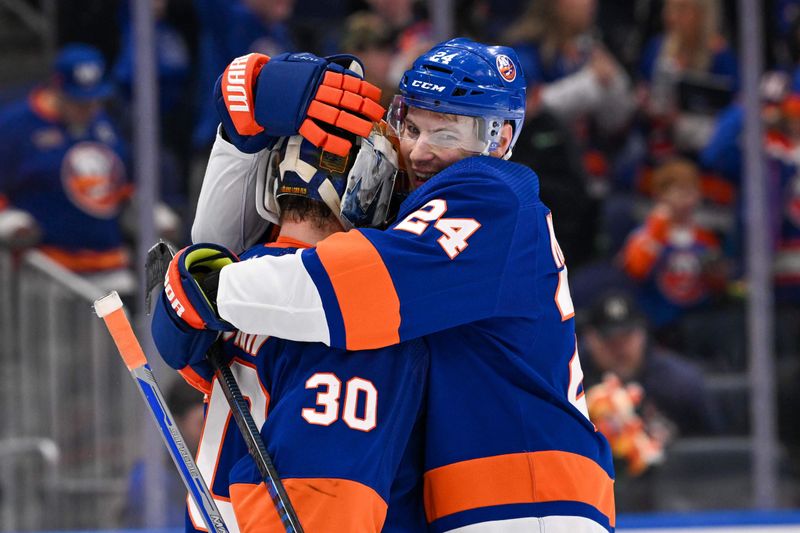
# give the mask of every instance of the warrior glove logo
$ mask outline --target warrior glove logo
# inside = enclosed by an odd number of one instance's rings
[[[263,131],[263,127],[256,122],[253,114],[254,86],[260,72],[264,65],[269,61],[269,57],[263,54],[251,53],[233,60],[226,69],[221,79],[221,87],[225,104],[236,131],[241,135],[255,135]]]
[[[226,90],[227,88],[226,100],[231,111],[235,111],[250,112],[250,107],[245,88],[247,60],[249,56],[244,56],[236,59],[229,66],[226,73]]]
[[[179,318],[185,313],[185,309],[181,303],[176,297],[175,293],[170,283],[169,279],[169,275],[167,274],[164,281],[164,290],[167,297],[169,301],[171,306]]]

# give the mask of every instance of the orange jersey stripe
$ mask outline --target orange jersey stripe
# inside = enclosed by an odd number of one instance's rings
[[[425,501],[426,515],[429,522],[462,511],[496,505],[561,501],[581,502],[592,506],[608,517],[612,528],[615,522],[615,513],[613,489],[614,482],[602,468],[590,459],[577,454],[560,451],[542,451],[502,455],[465,461],[433,469],[425,474]]]
[[[92,272],[115,269],[124,268],[129,265],[129,257],[126,251],[122,248],[117,248],[105,251],[82,250],[74,251],[70,251],[56,247],[50,246],[43,246],[38,249],[51,259],[68,269],[74,272]]]
[[[357,533],[378,532],[382,529],[388,507],[386,502],[372,489],[358,482],[342,479],[322,478],[284,479],[284,485],[306,533]],[[231,499],[240,531],[248,533],[265,533],[284,530],[277,512],[271,501],[264,483],[257,484],[234,484],[230,486]]]
[[[342,314],[346,336],[346,346],[349,350],[372,349],[399,343],[400,309],[400,302],[390,275],[378,252],[361,232],[354,230],[344,233],[338,233],[325,239],[318,244],[317,249],[318,256],[330,279]]]

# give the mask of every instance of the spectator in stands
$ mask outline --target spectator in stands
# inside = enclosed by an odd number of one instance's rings
[[[769,223],[775,248],[774,269],[777,302],[795,306],[800,300],[800,149],[800,93],[789,93],[776,106],[765,97],[763,117],[765,121],[764,151],[767,159],[766,172],[771,206]],[[743,163],[741,135],[743,129],[744,111],[741,105],[736,104],[720,116],[716,129],[710,141],[701,154],[701,161],[730,180],[737,188],[741,186]],[[743,207],[740,201],[738,227],[744,228]],[[742,243],[736,242],[735,249],[743,250]]]
[[[391,32],[385,21],[376,14],[366,11],[358,11],[347,18],[341,41],[341,52],[357,56],[362,61],[368,81],[374,84],[382,89],[382,104],[387,108],[396,92],[396,85],[391,82],[389,75],[394,55],[394,45]]]
[[[424,3],[417,0],[368,0],[368,11],[378,17],[389,30],[394,50],[394,56],[388,75],[389,83],[393,88],[398,85],[404,72],[408,69],[416,58],[431,47],[434,43],[432,29]]]
[[[649,155],[656,159],[674,154],[676,150],[694,154],[707,142],[713,127],[714,115],[729,103],[739,87],[738,67],[735,54],[721,34],[719,0],[665,0],[662,16],[664,31],[650,40],[643,53],[640,65],[641,82],[639,95],[646,118]]]
[[[653,181],[655,203],[644,224],[630,235],[620,255],[622,266],[629,276],[640,285],[640,302],[652,325],[661,330],[666,330],[688,311],[697,309],[707,304],[714,291],[724,288],[726,273],[717,238],[695,221],[695,213],[700,201],[699,172],[697,165],[687,159],[673,158],[661,164],[654,172]]]
[[[231,8],[231,25],[228,29],[229,35],[229,52],[232,57],[250,52],[262,53],[271,56],[294,49],[294,41],[288,22],[294,10],[294,0],[243,0],[241,4],[234,4]]]
[[[602,198],[612,187],[617,156],[623,143],[618,137],[626,131],[635,110],[635,104],[628,75],[595,35],[596,0],[530,0],[524,14],[504,35],[503,40],[512,44],[518,53],[528,86],[526,111],[531,114],[542,106],[568,126],[578,143],[586,175],[587,193],[594,198]]]
[[[617,132],[626,124],[634,110],[631,100],[630,83],[627,75],[615,59],[592,34],[594,29],[596,5],[595,0],[531,0],[526,11],[516,24],[509,29],[503,39],[513,44],[518,54],[529,87],[528,108],[536,108],[537,99],[562,119],[572,124],[588,115],[593,117],[597,126],[608,132]]]
[[[664,427],[674,426],[681,435],[713,434],[721,429],[720,415],[706,388],[703,375],[697,367],[676,354],[658,346],[651,339],[645,317],[641,313],[632,295],[624,291],[612,290],[600,294],[586,311],[582,323],[580,338],[582,342],[581,351],[585,374],[584,383],[587,390],[600,383],[604,374],[612,373],[624,384],[637,383],[642,387],[643,396],[639,410],[646,426],[661,440],[668,440],[663,433]],[[670,422],[664,426],[663,416]]]
[[[54,260],[67,268],[90,277],[100,284],[123,292],[132,290],[134,278],[128,269],[129,261],[119,221],[122,208],[133,191],[126,175],[126,149],[114,126],[104,112],[104,102],[111,94],[113,86],[106,80],[104,59],[98,50],[86,44],[69,44],[58,53],[49,82],[33,90],[26,100],[11,104],[0,112],[0,203],[7,205],[0,213],[0,234],[12,235],[21,231],[30,233],[34,224],[41,232],[40,249]]]
[[[185,519],[187,491],[169,455],[164,453],[164,461],[155,472],[155,480],[145,478],[149,473],[144,459],[137,460],[131,468],[128,478],[128,486],[126,498],[121,514],[121,525],[125,527],[142,527],[147,525],[145,510],[148,491],[154,490],[153,481],[162,488],[166,497],[164,501],[164,526],[178,527],[184,525]],[[179,430],[183,436],[190,451],[194,455],[199,444],[203,426],[204,410],[202,395],[181,379],[176,379],[167,390],[165,398]]]

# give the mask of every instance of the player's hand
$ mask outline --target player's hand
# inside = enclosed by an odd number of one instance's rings
[[[169,366],[181,372],[185,379],[196,388],[208,392],[213,371],[206,361],[206,353],[221,330],[235,329],[217,316],[215,303],[216,289],[210,281],[217,279],[220,268],[239,260],[236,256],[223,247],[211,243],[184,248],[171,261],[165,279],[165,287],[156,303],[151,324],[151,330],[154,342],[161,356]]]
[[[216,304],[216,293],[219,272],[223,267],[238,261],[238,257],[223,246],[209,243],[191,245],[179,251],[171,261],[166,274],[164,293],[175,316],[190,328],[223,331],[235,330],[233,326],[219,317]]]
[[[42,234],[40,226],[32,216],[26,211],[9,207],[3,208],[4,199],[0,194],[0,245],[8,247],[12,249],[23,249],[37,244],[41,239]]]
[[[293,135],[299,133],[315,145],[338,155],[347,155],[353,143],[334,132],[337,128],[358,136],[368,136],[374,122],[382,118],[386,110],[379,104],[381,93],[379,88],[363,80],[360,71],[360,65],[353,56],[342,55],[323,58],[307,53],[286,54],[270,58],[262,54],[251,54],[235,59],[216,82],[215,101],[226,133],[231,141],[241,152],[254,153],[270,145],[278,137]]]

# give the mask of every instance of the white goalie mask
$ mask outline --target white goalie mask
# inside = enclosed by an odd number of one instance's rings
[[[279,198],[284,195],[295,195],[324,202],[339,219],[346,231],[354,227],[377,227],[386,223],[393,189],[398,170],[398,155],[390,140],[375,127],[368,138],[357,138],[348,157],[341,157],[316,147],[299,135],[281,138],[257,170],[256,193],[256,207],[261,217],[276,223],[280,215]]]

